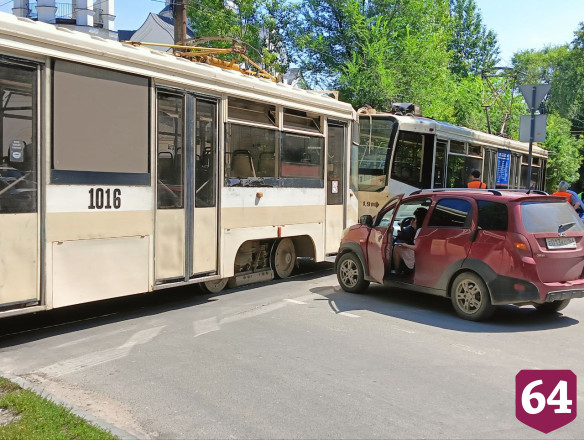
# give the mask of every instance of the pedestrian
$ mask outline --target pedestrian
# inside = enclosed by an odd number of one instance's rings
[[[486,189],[486,184],[480,179],[481,173],[478,169],[473,169],[471,172],[470,179],[467,185],[468,188],[479,189]]]
[[[584,218],[584,203],[579,195],[575,192],[569,189],[569,184],[565,181],[561,180],[558,185],[558,190],[551,195],[557,196],[564,197],[576,211],[580,217],[580,218]]]
[[[401,241],[398,235],[398,239],[394,245],[393,254],[393,264],[394,270],[391,271],[392,274],[403,274],[404,270],[410,271],[414,269],[415,263],[415,241],[419,233],[427,212],[427,208],[419,207],[414,212],[414,218],[411,223],[410,227],[415,231],[413,238],[410,242]],[[407,237],[412,235],[405,232],[402,237]]]

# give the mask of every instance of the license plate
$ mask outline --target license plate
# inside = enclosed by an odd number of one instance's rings
[[[576,242],[574,237],[560,237],[558,238],[546,238],[547,249],[576,249]]]

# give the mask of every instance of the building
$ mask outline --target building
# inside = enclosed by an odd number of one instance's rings
[[[70,28],[74,30],[92,34],[108,39],[123,41],[129,40],[134,41],[144,41],[165,44],[173,44],[174,24],[171,0],[167,0],[164,9],[158,14],[150,13],[140,28],[136,30],[122,30],[116,31],[115,20],[115,0],[71,0],[67,1],[45,0],[14,0],[12,10],[14,15]],[[187,38],[193,38],[193,32],[187,27]]]
[[[166,5],[162,11],[158,14],[150,13],[140,28],[136,30],[122,30],[118,31],[118,37],[119,41],[132,41],[149,42],[163,44],[174,44],[174,21],[171,0],[166,0]],[[187,27],[187,38],[193,38],[194,34],[192,30]],[[170,47],[167,51],[171,51]]]
[[[35,1],[25,0],[14,0],[12,10],[14,15],[70,28],[74,30],[88,33],[109,39],[117,39],[117,33],[115,30],[114,0],[72,0],[58,3],[54,0],[39,0]]]

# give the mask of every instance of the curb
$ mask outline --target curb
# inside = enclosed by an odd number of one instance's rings
[[[22,388],[32,391],[38,395],[56,404],[68,409],[74,414],[80,417],[90,423],[112,434],[122,440],[140,440],[139,438],[113,425],[78,408],[46,391],[43,387],[33,383],[21,377],[5,373],[1,373],[0,375],[17,384]]]

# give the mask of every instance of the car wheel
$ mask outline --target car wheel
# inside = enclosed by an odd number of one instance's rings
[[[565,299],[563,300],[555,301],[550,303],[546,303],[536,306],[536,309],[540,312],[548,314],[552,314],[560,311],[566,308],[570,302],[570,299]]]
[[[353,253],[349,252],[341,256],[337,265],[337,279],[342,289],[348,292],[355,293],[363,291],[369,286],[370,282],[364,279],[364,270],[358,257]]]
[[[491,302],[487,286],[479,276],[471,272],[465,272],[460,274],[455,278],[450,291],[451,299],[454,309],[458,315],[464,319],[475,321],[483,320],[491,316],[495,309]]]

